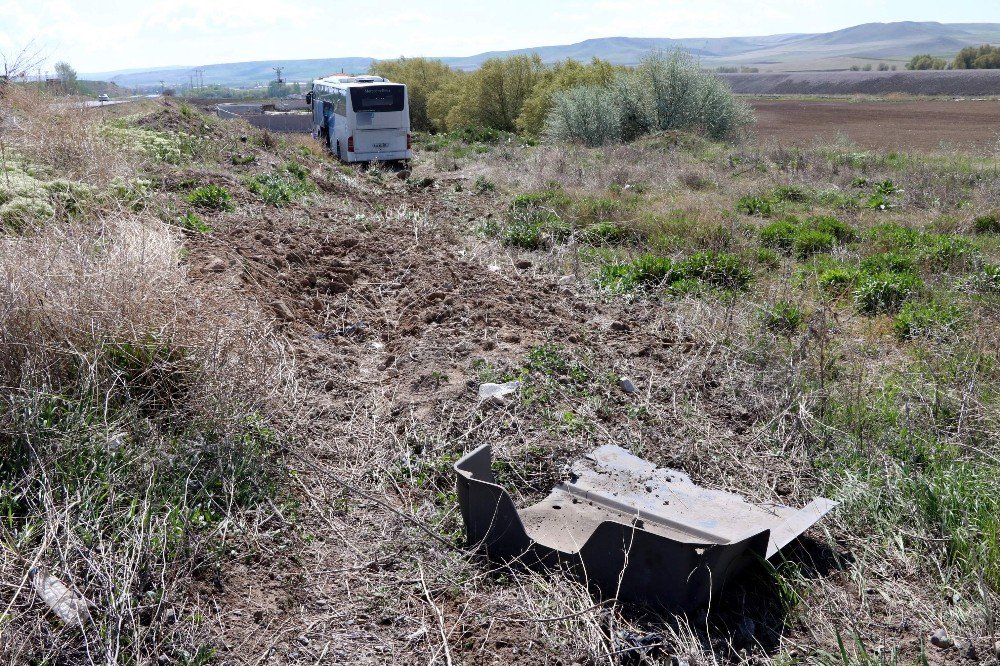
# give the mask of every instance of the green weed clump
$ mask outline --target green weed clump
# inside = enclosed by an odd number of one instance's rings
[[[996,213],[991,213],[976,218],[973,223],[973,228],[976,234],[1000,234],[1000,214]]]
[[[920,337],[938,337],[953,332],[961,320],[963,314],[961,308],[956,305],[933,302],[924,303],[911,301],[903,305],[899,313],[893,320],[893,332],[901,339],[912,339]]]
[[[180,226],[187,230],[199,233],[207,233],[211,231],[211,228],[200,216],[193,212],[187,212],[179,218],[179,222]]]
[[[774,212],[774,204],[770,199],[763,197],[746,195],[740,198],[736,204],[736,211],[748,215],[764,217],[770,217]]]
[[[233,210],[232,196],[226,188],[217,185],[212,184],[199,187],[190,192],[186,199],[189,204],[197,208],[214,211],[229,211]]]
[[[787,335],[791,335],[798,331],[804,320],[804,316],[800,308],[789,302],[785,301],[778,301],[763,314],[763,324],[766,329],[778,334]]]
[[[742,290],[747,288],[752,279],[752,272],[743,259],[735,254],[708,251],[697,253],[683,260],[676,262],[667,257],[652,255],[641,256],[630,262],[604,265],[598,276],[598,284],[613,291],[626,292],[642,287],[662,286],[676,293],[688,293],[710,287],[726,290]]]
[[[855,233],[853,228],[834,217],[813,217],[803,222],[793,216],[765,225],[759,232],[761,245],[788,253],[794,253],[797,258],[805,259],[815,254],[831,251],[837,244],[847,242],[855,238]]]
[[[775,188],[773,192],[773,198],[780,202],[803,203],[810,201],[812,197],[808,191],[801,186],[795,185],[782,185]]]
[[[1000,294],[1000,265],[985,264],[969,277],[967,281],[967,286],[973,291]]]
[[[820,253],[828,252],[833,249],[836,239],[833,235],[819,231],[810,229],[802,229],[795,235],[793,248],[795,256],[800,259],[805,259],[815,254]]]
[[[285,206],[301,197],[316,191],[316,186],[312,181],[307,168],[295,162],[289,162],[281,168],[272,173],[254,176],[247,181],[247,187],[254,194],[258,195],[267,204],[277,207]]]
[[[560,213],[565,211],[571,204],[571,200],[563,191],[556,189],[519,195],[514,198],[508,209],[505,224],[492,226],[492,235],[499,236],[504,244],[529,250],[536,250],[563,241],[569,237],[571,230],[570,225],[564,221]]]
[[[913,273],[905,272],[883,271],[879,272],[864,272],[860,275],[854,293],[855,304],[861,313],[871,315],[882,313],[893,313],[899,310],[903,303],[916,294],[922,286],[920,278]]]

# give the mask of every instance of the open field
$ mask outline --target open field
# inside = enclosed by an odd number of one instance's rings
[[[779,100],[753,99],[751,103],[757,116],[756,134],[760,140],[776,140],[787,145],[812,146],[847,140],[862,148],[904,151],[933,151],[959,148],[981,153],[989,153],[996,150],[1000,141],[1000,101],[909,100],[905,101],[879,102],[840,100]]]
[[[903,71],[808,71],[785,73],[720,74],[730,85],[737,94],[758,95],[875,95],[902,94],[922,96],[967,96],[984,97],[1000,95],[1000,70]]]
[[[375,664],[887,666],[1000,664],[1000,173],[995,162],[955,151],[938,155],[826,145],[797,149],[766,140],[733,146],[674,131],[593,149],[477,130],[416,136],[412,170],[341,165],[309,137],[276,136],[169,99],[81,112],[24,96],[4,99],[0,222],[0,655],[12,664]],[[562,476],[565,462],[601,444],[618,444],[656,463],[682,469],[701,485],[796,507],[819,494],[843,502],[781,559],[751,567],[706,608],[685,617],[594,595],[564,573],[488,561],[465,544],[452,463],[483,442],[493,444],[498,476],[520,507],[538,499]],[[64,626],[39,600],[30,582],[43,568],[90,601],[82,627]],[[503,406],[479,401],[478,385],[518,379],[522,388]],[[835,103],[832,109],[808,127],[839,123],[848,104]],[[636,383],[635,395],[620,389],[622,375]]]

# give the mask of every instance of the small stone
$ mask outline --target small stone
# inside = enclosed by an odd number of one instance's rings
[[[171,608],[166,608],[163,613],[163,621],[167,624],[172,624],[176,623],[177,619],[177,613],[175,609]]]
[[[930,637],[930,642],[936,647],[940,649],[948,649],[954,646],[954,640],[950,637],[945,629],[939,628],[932,633]]]
[[[285,321],[294,321],[295,317],[293,312],[285,302],[279,299],[274,301],[270,304],[276,315],[281,319]]]
[[[529,268],[533,265],[531,261],[526,259],[519,259],[514,264],[516,268],[524,270]]]
[[[205,271],[214,273],[218,273],[224,271],[228,264],[224,259],[217,257],[213,257],[205,267]]]
[[[562,276],[557,280],[560,285],[572,284],[571,283],[575,282],[575,276],[571,275]]]
[[[993,647],[994,655],[996,658],[1000,659],[1000,641],[996,641]]]
[[[635,394],[637,392],[637,388],[630,378],[624,376],[620,378],[619,384],[621,388],[626,394],[631,395]]]
[[[300,644],[304,646],[308,646],[310,642],[309,638],[307,636],[303,635],[298,635],[297,639]]]
[[[618,332],[624,332],[629,330],[627,324],[619,320],[611,321],[610,330]]]

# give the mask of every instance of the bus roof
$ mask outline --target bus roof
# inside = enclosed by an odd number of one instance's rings
[[[383,77],[371,75],[369,76],[355,76],[343,75],[332,75],[315,80],[312,84],[337,85],[361,85],[368,84],[389,83],[389,81]]]

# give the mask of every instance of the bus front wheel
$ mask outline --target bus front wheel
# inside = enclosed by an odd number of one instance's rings
[[[339,140],[338,140],[336,144],[336,155],[338,159],[341,159],[341,148]]]

